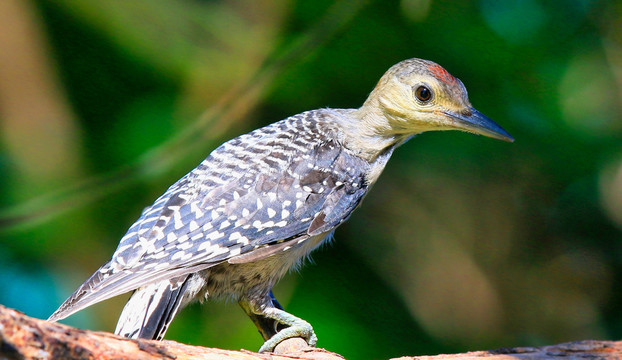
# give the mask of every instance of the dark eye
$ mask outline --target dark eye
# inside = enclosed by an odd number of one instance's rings
[[[429,101],[432,97],[432,92],[428,87],[424,86],[420,86],[415,89],[415,95],[418,100],[425,103]]]

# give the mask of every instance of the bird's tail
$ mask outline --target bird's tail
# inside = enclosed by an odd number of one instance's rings
[[[116,327],[115,334],[129,338],[158,339],[162,339],[175,315],[188,302],[190,297],[187,291],[192,277],[190,274],[177,277],[161,281],[139,288],[134,292],[128,301],[123,310]]]
[[[48,319],[48,321],[55,321],[63,319],[72,314],[93,304],[111,297],[117,295],[117,292],[110,292],[93,290],[98,288],[113,273],[113,269],[109,261],[101,267],[93,274],[67,299],[63,303]]]

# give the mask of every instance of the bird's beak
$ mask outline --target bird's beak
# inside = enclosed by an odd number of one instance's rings
[[[452,126],[457,129],[509,142],[513,142],[514,138],[505,130],[492,120],[480,112],[473,108],[470,108],[470,114],[464,114],[449,112],[445,112],[446,115],[450,117],[454,121]]]

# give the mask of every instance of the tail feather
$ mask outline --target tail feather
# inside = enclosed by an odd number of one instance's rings
[[[55,321],[63,319],[76,312],[104,299],[91,296],[94,294],[93,289],[101,283],[113,272],[109,262],[101,267],[94,273],[66,300],[61,305],[48,319],[48,321]]]
[[[157,339],[162,339],[175,315],[188,300],[188,288],[191,276],[187,275],[183,275],[178,277],[157,282],[138,289],[134,292],[128,301],[123,310],[116,327],[115,334],[130,338]]]
[[[75,291],[47,320],[54,321],[63,319],[91,305],[118,295],[140,288],[150,288],[154,292],[159,291],[159,286],[171,286],[170,291],[178,291],[178,287],[183,286],[183,280],[178,284],[176,284],[177,279],[185,279],[189,277],[198,280],[198,278],[188,274],[204,270],[210,264],[202,264],[192,267],[154,271],[129,269],[128,271],[116,269],[112,263],[108,262],[100,268]],[[200,289],[201,284],[197,283],[192,286],[196,292]],[[171,299],[172,303],[179,300]],[[144,302],[146,307],[150,302]],[[163,292],[161,297],[167,293]]]

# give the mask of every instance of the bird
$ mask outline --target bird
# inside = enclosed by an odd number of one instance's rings
[[[349,218],[378,179],[395,149],[416,135],[427,131],[458,130],[509,142],[515,141],[510,134],[471,105],[464,84],[434,61],[412,58],[396,63],[386,71],[360,108],[346,109],[325,108],[302,112],[227,141],[214,150],[195,168],[171,186],[144,211],[121,239],[111,259],[98,269],[50,316],[49,321],[57,321],[91,305],[124,293],[133,292],[120,315],[115,333],[128,338],[162,339],[177,313],[185,306],[194,301],[225,299],[237,301],[256,326],[264,340],[259,352],[273,351],[276,345],[288,338],[303,337],[311,347],[316,345],[317,337],[310,323],[285,311],[273,295],[272,288],[290,269],[298,267],[311,252],[332,237],[334,230]]]

